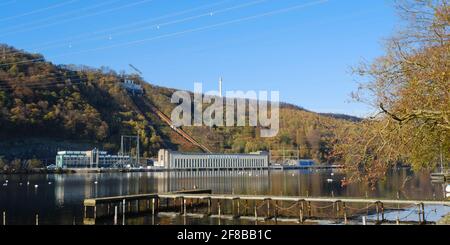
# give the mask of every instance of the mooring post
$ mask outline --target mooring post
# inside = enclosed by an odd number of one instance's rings
[[[97,207],[98,206],[94,205],[94,219],[98,218],[97,217]]]
[[[245,203],[245,210],[244,215],[247,216],[248,216],[248,208],[249,208],[248,204],[248,200],[246,198]]]
[[[155,213],[158,213],[159,212],[160,204],[160,200],[159,196],[157,196],[155,202],[156,202],[155,205]]]
[[[381,206],[381,222],[383,222],[385,220],[384,215],[384,203],[381,202],[380,204]]]
[[[219,199],[218,201],[218,216],[220,219],[221,215],[221,204]]]
[[[312,202],[308,201],[308,216],[311,217],[312,217],[312,210],[311,203]]]
[[[377,218],[377,222],[379,222],[379,202],[376,202],[376,210]]]
[[[344,224],[347,224],[347,216],[346,205],[344,201],[342,204],[343,208],[344,218]]]
[[[270,199],[266,199],[267,203],[267,219],[271,218],[270,217]]]
[[[184,210],[183,211],[183,215],[186,216],[187,212],[187,208],[186,201],[187,201],[184,197],[183,200],[183,204]]]
[[[336,219],[339,219],[339,210],[340,212],[339,207],[339,201],[334,202],[336,203]]]
[[[362,221],[363,225],[366,225],[366,216],[362,216]]]
[[[299,222],[302,223],[304,222],[303,214],[304,210],[304,202],[302,201],[298,201],[299,211]]]
[[[116,205],[114,208],[114,225],[117,225],[118,215],[118,208]]]
[[[231,199],[232,204],[232,208],[231,213],[234,217],[235,206],[235,202],[234,198]]]
[[[39,216],[37,213],[35,216],[35,225],[38,226],[39,224]]]
[[[122,204],[122,213],[125,214],[126,210],[126,201],[127,200],[123,199]]]
[[[136,212],[139,213],[139,200],[136,200]]]
[[[180,197],[180,212],[182,215],[184,211],[184,207],[185,201],[183,197]]]
[[[277,218],[278,214],[278,201],[275,201],[275,211],[274,215],[275,221],[277,224],[277,220],[278,216]]]
[[[257,208],[256,204],[256,200],[255,202],[254,209],[255,220],[257,223],[258,217]]]
[[[2,214],[3,218],[2,217],[3,223],[2,221],[4,227],[6,224],[6,211],[3,211],[3,216]]]
[[[240,199],[237,199],[237,216],[235,217],[240,217]]]
[[[417,204],[418,210],[418,219],[419,223],[422,223],[421,216],[422,218],[421,212],[421,208],[420,204]]]
[[[152,198],[152,213],[154,216],[155,212],[155,198]]]
[[[207,201],[208,205],[208,208],[207,213],[209,217],[211,214],[211,208],[212,200],[210,196]]]
[[[422,220],[425,225],[426,223],[425,210],[424,203],[421,203],[422,211]]]
[[[87,218],[87,207],[85,204],[84,209],[84,218]]]

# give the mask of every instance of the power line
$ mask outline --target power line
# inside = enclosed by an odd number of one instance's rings
[[[113,8],[104,10],[89,14],[76,16],[72,18],[63,19],[63,20],[56,22],[49,23],[44,25],[32,27],[27,29],[23,29],[15,31],[7,32],[1,34],[0,37],[3,37],[12,34],[30,31],[40,29],[47,27],[52,26],[71,21],[88,17],[99,15],[106,13],[115,11],[130,7],[135,6],[149,2],[151,2],[154,0],[141,0],[143,1],[136,2]]]
[[[77,39],[83,41],[92,40],[96,40],[101,39],[105,37],[108,37],[112,34],[101,36],[102,37],[82,39],[84,37],[91,37],[89,36],[105,33],[109,31],[118,30],[142,24],[155,22],[155,21],[171,17],[176,16],[195,11],[201,9],[209,7],[217,6],[229,1],[231,0],[225,0],[218,3],[209,4],[198,7],[193,8],[186,10],[169,14],[154,18],[147,19],[123,25],[105,29],[93,32],[90,32],[78,35],[74,37],[66,38],[58,40],[45,43],[40,46],[31,47],[35,49],[41,47],[40,51],[47,47],[52,48],[58,47],[62,47],[68,45],[66,43],[59,45],[51,45],[54,44],[70,41],[76,41]],[[128,28],[127,31],[113,32],[114,35],[126,33],[132,31]],[[256,2],[262,2],[268,0],[260,0]],[[18,51],[11,51],[7,53],[13,53]],[[167,25],[169,23],[163,23],[163,25]],[[156,28],[156,25],[151,26]]]
[[[64,13],[52,16],[46,17],[48,18],[40,19],[39,21],[35,21],[21,24],[13,26],[10,26],[9,29],[2,30],[5,32],[9,31],[10,30],[16,30],[16,29],[24,26],[35,25],[37,24],[35,23],[46,22],[44,21],[55,19],[55,18],[68,16],[72,14],[83,12],[100,7],[105,5],[109,5],[109,4],[121,1],[122,0],[114,0],[110,1],[104,2],[94,5],[84,8],[78,9]]]
[[[0,6],[4,6],[12,4],[18,1],[16,0],[12,0],[12,1],[1,3]]]
[[[129,46],[151,41],[160,39],[165,38],[177,36],[189,33],[207,30],[223,26],[242,22],[254,19],[265,17],[288,12],[291,11],[312,6],[326,3],[330,0],[317,0],[319,1],[309,2],[310,3],[296,5],[289,7],[267,12],[259,14],[227,21],[202,27],[194,28],[172,33],[162,35],[148,38],[142,39],[121,43],[96,48],[88,49],[52,56],[52,58],[62,57],[90,52],[98,51],[103,50],[121,47]],[[0,66],[3,66],[15,64],[31,63],[32,62],[41,61],[42,57],[38,59],[35,59],[23,61],[15,62],[0,64]]]
[[[0,23],[2,21],[14,19],[30,15],[46,11],[48,10],[57,8],[74,3],[75,2],[80,1],[78,0],[71,0],[61,3],[60,3],[43,8],[35,10],[25,13],[0,19]]]

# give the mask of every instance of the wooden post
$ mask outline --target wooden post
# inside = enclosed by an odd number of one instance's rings
[[[245,212],[244,215],[247,216],[248,216],[248,208],[249,208],[248,204],[248,200],[246,198],[245,202],[246,204],[245,208]]]
[[[232,208],[231,213],[234,217],[235,206],[235,202],[234,197],[231,201],[232,203]]]
[[[425,210],[424,203],[421,203],[422,211],[422,220],[425,225],[426,223]]]
[[[257,208],[256,204],[256,200],[255,202],[254,209],[255,220],[257,223],[258,217]]]
[[[418,219],[419,223],[422,223],[421,216],[422,218],[421,213],[421,208],[420,204],[417,205],[418,209]]]
[[[94,209],[94,219],[98,218],[97,217],[97,209],[95,204]]]
[[[364,216],[363,215],[362,220],[363,225],[366,225],[366,216]]]
[[[376,210],[377,218],[377,222],[379,222],[379,202],[376,202]]]
[[[156,200],[155,212],[158,213],[159,211],[160,205],[160,201],[159,196],[157,196],[155,202]]]
[[[152,198],[152,213],[154,216],[155,212],[155,198]]]
[[[277,220],[278,216],[277,218],[278,214],[278,201],[275,201],[275,211],[274,215],[275,221],[277,224]]]
[[[186,205],[187,207],[186,202],[187,201],[184,197],[183,199],[183,215],[186,216],[187,212],[187,208]]]
[[[208,198],[207,203],[208,201],[208,208],[207,213],[209,217],[211,214],[211,206],[212,202],[211,198]]]
[[[221,204],[219,199],[218,201],[218,214],[219,220],[221,217]]]
[[[304,217],[302,216],[304,216],[303,212],[304,214],[304,202],[302,201],[298,201],[299,211],[299,222],[302,223],[304,222]]]
[[[343,205],[344,219],[344,224],[347,224],[347,216],[346,205],[344,201],[342,204]]]
[[[237,199],[237,216],[235,217],[240,217],[240,199]]]
[[[125,214],[126,212],[126,201],[124,198],[122,201],[122,213]]]
[[[146,210],[148,211],[150,208],[150,202],[148,198],[146,201]]]
[[[337,201],[336,204],[336,219],[339,219],[339,210],[340,212],[339,207],[339,201]]]
[[[114,225],[117,225],[118,215],[118,208],[116,205],[114,208]]]
[[[267,201],[267,219],[271,218],[270,217],[270,199],[266,199]]]
[[[39,224],[39,216],[40,215],[36,214],[35,219],[35,225],[38,226]]]
[[[312,217],[312,210],[311,203],[309,200],[308,205],[308,216],[311,217]]]
[[[380,206],[381,204],[381,222],[383,222],[385,220],[384,215],[384,205],[381,201]]]
[[[180,200],[180,213],[183,214],[184,210],[184,205],[185,201],[183,197],[181,197]]]
[[[3,222],[3,226],[7,225],[6,224],[6,211],[3,211],[3,220],[2,218]]]
[[[87,206],[84,206],[84,218],[87,218]]]

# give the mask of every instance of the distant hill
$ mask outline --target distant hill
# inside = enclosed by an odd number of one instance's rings
[[[137,75],[126,75],[125,78],[132,79],[144,88],[145,94],[138,101],[120,86],[123,76],[105,67],[99,69],[73,65],[55,65],[45,60],[42,55],[28,53],[3,44],[0,49],[5,48],[6,57],[0,57],[0,139],[0,155],[10,159],[15,158],[30,158],[34,157],[52,160],[57,150],[85,150],[95,146],[114,153],[119,151],[121,135],[140,135],[141,153],[144,157],[153,157],[161,147],[185,151],[200,151],[200,148],[192,144],[171,129],[150,107],[156,108],[168,116],[176,105],[169,102],[174,89],[150,85]],[[319,114],[305,110],[298,106],[282,103],[280,115],[280,133],[274,138],[260,138],[256,127],[182,127],[184,131],[213,151],[224,152],[249,152],[259,150],[271,150],[276,154],[282,154],[280,150],[299,150],[300,157],[327,161],[335,131],[360,119],[345,115]],[[285,151],[285,155],[294,154]]]

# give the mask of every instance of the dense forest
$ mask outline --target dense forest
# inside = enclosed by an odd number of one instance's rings
[[[143,111],[136,106],[131,95],[119,85],[124,78],[131,79],[144,87],[145,93],[142,98],[170,116],[172,110],[176,105],[169,102],[175,90],[151,85],[138,76],[120,74],[106,67],[98,68],[70,65],[55,65],[45,60],[42,55],[28,53],[3,44],[0,48],[4,55],[0,60],[0,155],[7,159],[48,159],[50,164],[57,150],[77,149],[86,150],[95,147],[114,153],[119,151],[121,135],[140,135],[141,153],[142,157],[154,157],[161,147],[186,151],[199,151],[200,149],[186,142],[149,110]],[[333,138],[337,129],[353,123],[359,119],[340,115],[322,115],[288,104],[282,104],[280,111],[280,131],[276,138],[261,138],[258,133],[260,129],[253,127],[188,127],[182,128],[187,132],[214,151],[223,152],[250,152],[260,150],[270,150],[280,155],[298,155],[302,158],[312,158],[323,163],[329,161]]]

